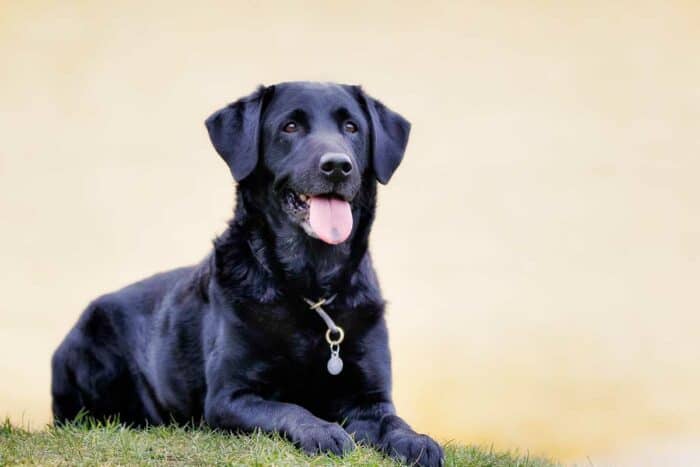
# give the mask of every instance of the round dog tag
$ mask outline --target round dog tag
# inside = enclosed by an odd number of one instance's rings
[[[328,372],[332,375],[338,375],[342,371],[343,367],[343,360],[339,357],[337,353],[333,353],[327,363],[327,368]]]

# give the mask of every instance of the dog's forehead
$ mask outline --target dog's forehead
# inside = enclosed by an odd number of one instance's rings
[[[351,112],[361,112],[360,105],[350,89],[334,83],[293,82],[276,85],[274,94],[269,105],[268,110],[285,113],[300,109],[312,113],[333,111],[342,107]]]

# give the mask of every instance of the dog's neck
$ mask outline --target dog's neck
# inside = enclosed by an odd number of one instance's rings
[[[248,290],[244,293],[251,299],[272,302],[286,295],[322,297],[337,293],[350,286],[354,275],[360,268],[370,266],[367,250],[369,233],[374,216],[376,200],[376,182],[369,180],[363,185],[353,208],[357,224],[352,236],[343,244],[332,246],[310,237],[286,218],[284,213],[272,211],[268,208],[275,205],[271,193],[262,193],[242,184],[238,187],[235,213],[227,231],[215,241],[215,263],[219,280],[240,291],[245,287],[245,279],[255,277],[256,281],[249,282],[256,285],[255,290]]]

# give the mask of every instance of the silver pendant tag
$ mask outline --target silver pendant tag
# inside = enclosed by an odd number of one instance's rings
[[[332,375],[337,375],[342,372],[343,366],[343,362],[339,355],[337,350],[331,353],[331,356],[327,364],[327,368],[328,372]]]
[[[332,375],[337,375],[343,370],[343,360],[339,357],[340,345],[344,338],[344,330],[336,325],[333,330],[330,326],[326,333],[326,341],[329,343],[331,354],[327,364],[327,370]],[[333,339],[331,336],[332,331],[335,331],[338,335],[338,339]]]
[[[340,327],[336,325],[330,317],[320,306],[330,302],[335,299],[335,294],[329,299],[321,299],[315,303],[305,297],[304,300],[310,307],[310,309],[315,310],[324,321],[328,327],[325,338],[330,347],[331,355],[327,363],[327,371],[332,375],[337,375],[341,373],[343,369],[343,361],[339,356],[340,344],[344,339],[344,330]],[[337,338],[333,338],[332,334],[337,334]]]

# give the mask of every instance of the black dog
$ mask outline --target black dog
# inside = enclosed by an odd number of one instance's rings
[[[83,408],[98,420],[117,415],[123,423],[135,425],[206,421],[211,427],[240,431],[259,429],[283,434],[307,452],[343,453],[354,445],[350,435],[404,461],[426,465],[440,465],[443,455],[440,446],[427,436],[415,433],[395,412],[391,397],[391,371],[383,302],[368,250],[368,238],[375,211],[377,181],[386,184],[402,159],[411,124],[355,86],[313,83],[286,83],[262,88],[213,114],[205,123],[214,146],[228,165],[238,185],[235,215],[228,228],[214,243],[214,251],[198,265],[162,273],[92,301],[54,355],[52,363],[53,412],[56,423],[72,420]],[[332,320],[325,322],[309,304],[321,300]]]

